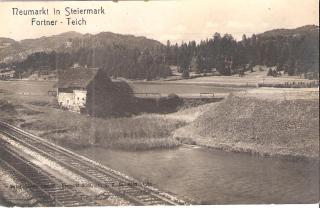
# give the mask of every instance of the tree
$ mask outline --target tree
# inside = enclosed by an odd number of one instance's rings
[[[201,73],[203,71],[199,68],[198,63],[198,57],[194,56],[193,56],[190,63],[190,70],[197,73]]]
[[[184,69],[182,73],[182,78],[184,79],[188,79],[190,77],[189,70],[188,69]]]

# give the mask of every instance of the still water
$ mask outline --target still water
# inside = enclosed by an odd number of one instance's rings
[[[137,179],[150,181],[155,187],[174,193],[179,196],[185,196],[196,200],[202,204],[231,204],[254,203],[316,203],[319,199],[319,163],[308,161],[292,161],[275,158],[265,158],[238,153],[232,153],[202,148],[184,146],[177,149],[139,152],[116,151],[93,147],[75,151],[112,168],[125,173]]]

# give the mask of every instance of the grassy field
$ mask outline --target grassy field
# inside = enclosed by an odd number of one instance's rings
[[[206,104],[195,107],[188,104],[186,109],[182,109],[175,113],[163,114],[152,113],[129,117],[101,119],[78,114],[58,109],[55,97],[48,96],[47,91],[52,89],[54,82],[19,81],[15,82],[0,82],[0,118],[21,127],[26,130],[59,144],[77,147],[81,147],[89,145],[99,145],[107,148],[131,150],[143,150],[165,148],[174,148],[184,143],[202,145],[231,151],[248,152],[261,155],[288,156],[313,158],[318,157],[319,148],[319,123],[318,112],[319,97],[317,89],[288,89],[258,88],[245,91],[233,90],[229,91],[229,88],[218,88],[227,93],[232,92],[236,94],[219,103]],[[184,85],[165,85],[164,83],[152,86],[162,92],[188,92]],[[202,91],[204,86],[207,90],[212,89],[207,84],[191,86],[191,92]],[[146,86],[143,84],[137,87],[145,90]],[[184,86],[179,88],[175,86]]]
[[[53,87],[56,82],[54,81],[28,81],[24,80],[14,81],[1,81],[0,79],[0,89],[6,90],[8,93],[28,96],[28,95],[35,96],[46,96],[48,95],[48,91],[53,89]]]
[[[160,114],[146,114],[129,117],[104,119],[94,118],[58,109],[55,97],[49,96],[47,92],[53,89],[55,82],[49,81],[0,81],[0,113],[1,119],[5,120],[35,134],[53,141],[60,144],[74,146],[78,147],[90,145],[96,145],[103,146],[107,148],[135,150],[161,148],[174,148],[181,144],[170,136],[174,130],[186,124],[195,113],[191,110],[182,110],[177,113],[170,114],[171,116]],[[164,86],[167,90],[176,88],[169,88],[164,85],[156,85],[154,87],[163,93],[165,89],[161,87]],[[192,88],[195,90],[202,91],[201,86]],[[193,106],[187,103],[188,107]],[[186,87],[182,90],[187,91]]]
[[[211,147],[228,151],[243,152],[247,152],[264,156],[278,156],[292,158],[319,158],[319,99],[318,92],[315,88],[311,97],[303,90],[288,90],[284,92],[277,89],[265,89],[259,91],[255,90],[230,96],[225,100],[212,106],[197,119],[190,124],[176,131],[174,137],[182,142]]]
[[[156,116],[142,115],[135,117],[116,118],[104,119],[94,118],[58,109],[52,108],[48,102],[45,106],[42,100],[38,102],[35,101],[31,104],[18,102],[18,100],[7,97],[4,99],[0,99],[1,118],[30,132],[59,144],[75,147],[83,147],[89,145],[99,145],[107,148],[133,150],[140,150],[166,148],[172,148],[177,147],[180,143],[170,137],[172,131],[186,124],[185,121],[177,119],[169,119],[160,116]]]
[[[190,79],[185,79],[174,81],[167,81],[168,83],[185,84],[207,84],[212,86],[235,87],[256,87],[260,83],[268,84],[272,85],[279,84],[283,84],[287,82],[291,83],[294,82],[303,82],[307,83],[314,82],[313,80],[303,79],[298,76],[293,76],[283,75],[278,77],[266,76],[269,68],[265,66],[256,66],[253,68],[255,72],[249,72],[251,71],[246,72],[244,76],[240,78],[237,74],[230,76],[207,76]],[[261,67],[263,71],[260,71],[259,67]]]
[[[181,82],[161,81],[152,81],[148,82],[133,82],[129,83],[135,93],[159,93],[158,96],[162,96],[167,95],[171,93],[174,93],[180,96],[191,94],[209,93],[222,94],[226,94],[239,91],[244,90],[243,88],[225,87],[214,86],[210,84],[206,83],[200,83],[200,82],[195,84],[186,82],[186,83]]]
[[[58,109],[55,97],[47,96],[47,91],[52,89],[53,83],[51,82],[17,81],[19,82],[0,82],[0,90],[0,118],[37,135],[60,144],[76,147],[81,147],[89,145],[99,145],[107,148],[133,150],[141,150],[167,148],[174,148],[181,144],[170,136],[173,131],[187,124],[190,118],[195,116],[195,111],[190,108],[175,113],[167,114],[144,114],[137,116],[128,117],[103,119],[90,117]]]

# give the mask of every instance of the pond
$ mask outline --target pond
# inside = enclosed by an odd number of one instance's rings
[[[99,162],[100,163],[122,172],[137,179],[146,180],[162,190],[171,192],[179,196],[183,196],[194,199],[200,204],[212,204],[283,203],[316,203],[319,199],[319,163],[315,161],[295,161],[276,158],[267,158],[239,153],[233,153],[204,148],[188,146],[183,146],[178,149],[136,152],[108,150],[100,148],[94,147],[78,150],[76,152]]]

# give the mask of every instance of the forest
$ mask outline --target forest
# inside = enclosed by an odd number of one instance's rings
[[[102,36],[91,36],[84,38],[77,38],[70,40],[73,47],[43,52],[37,52],[29,55],[25,60],[17,62],[10,63],[9,66],[14,67],[17,72],[22,73],[32,70],[64,70],[69,68],[73,63],[79,63],[84,66],[101,68],[105,71],[112,77],[122,77],[132,79],[146,79],[148,80],[171,76],[171,71],[169,66],[173,65],[177,66],[183,77],[188,79],[190,70],[199,73],[205,73],[215,71],[222,75],[240,74],[256,65],[276,66],[277,70],[292,75],[297,75],[309,72],[319,72],[319,26],[306,26],[293,30],[275,30],[256,35],[254,34],[250,37],[243,35],[242,39],[238,41],[230,34],[224,34],[214,33],[212,37],[199,42],[191,41],[187,43],[173,44],[168,40],[166,46],[157,42],[153,43],[148,39],[136,41],[132,35],[128,41],[124,40],[114,39],[118,42],[113,42]],[[8,66],[8,64],[2,64],[2,68]]]
[[[297,75],[308,72],[319,72],[319,27],[315,26],[306,26],[301,28],[297,28],[296,34],[289,30],[277,30],[271,31],[258,35],[253,34],[249,39],[244,34],[241,41],[237,41],[229,34],[222,35],[216,32],[212,38],[202,41],[198,44],[194,41],[187,43],[183,43],[179,46],[176,44],[172,46],[168,40],[166,50],[167,64],[180,66],[181,72],[185,72],[194,71],[199,73],[210,72],[214,67],[221,75],[230,75],[236,73],[240,73],[244,70],[249,70],[250,67],[256,65],[276,66],[278,71],[283,71],[289,75]]]

